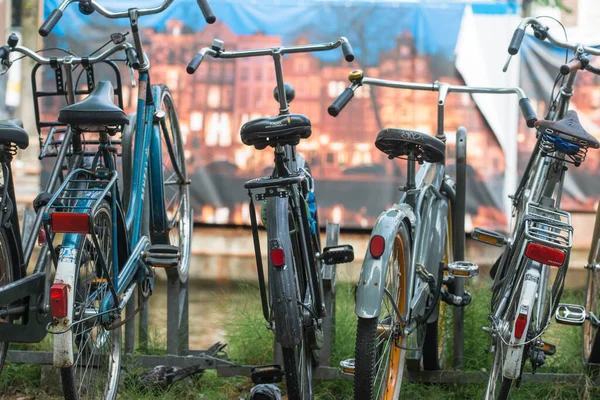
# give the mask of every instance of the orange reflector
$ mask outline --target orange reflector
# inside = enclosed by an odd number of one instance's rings
[[[476,240],[479,240],[487,243],[494,244],[498,244],[502,243],[502,239],[495,237],[483,234],[480,233]]]
[[[563,251],[550,247],[535,243],[529,243],[526,250],[525,254],[528,258],[541,263],[545,265],[556,266],[561,266],[565,260],[566,255]]]
[[[370,253],[373,258],[380,258],[382,255],[384,251],[385,247],[385,241],[383,237],[379,235],[376,235],[372,237],[369,245],[369,249]]]
[[[462,276],[469,276],[469,271],[463,270],[455,270],[451,273],[453,273],[453,275]]]
[[[53,284],[50,289],[50,303],[52,316],[58,318],[63,318],[67,316],[67,284]]]
[[[90,233],[90,228],[89,224],[90,220],[88,213],[77,213],[57,212],[51,213],[51,228],[54,233]]]
[[[270,250],[270,258],[273,266],[276,267],[281,267],[285,265],[285,259],[283,249],[279,248],[275,248]]]

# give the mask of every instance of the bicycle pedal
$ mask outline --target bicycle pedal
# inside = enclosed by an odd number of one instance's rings
[[[251,379],[254,384],[260,384],[277,383],[282,381],[283,375],[284,373],[280,365],[273,364],[275,365],[268,365],[253,367],[251,370]]]
[[[177,266],[179,264],[181,257],[181,253],[178,247],[170,245],[156,244],[158,245],[150,245],[144,254],[143,259],[146,264],[158,268],[169,268]]]
[[[503,247],[506,242],[505,236],[500,233],[493,231],[481,228],[474,228],[471,234],[471,238],[480,242],[488,244],[499,247]]]
[[[547,355],[554,355],[556,352],[556,346],[546,342],[542,341],[538,341],[536,345],[536,347],[542,351]]]
[[[341,373],[345,375],[352,376],[354,376],[355,372],[355,359],[348,359],[346,360],[342,360],[339,365]]]
[[[336,246],[325,247],[322,254],[321,253],[321,258],[325,264],[331,265],[336,264],[348,263],[354,261],[354,251],[352,245],[340,245]]]
[[[458,278],[470,278],[478,275],[478,271],[479,269],[478,265],[472,262],[464,261],[457,261],[447,265],[446,269],[449,275]]]
[[[586,319],[586,312],[584,306],[570,304],[560,303],[556,311],[555,316],[556,322],[560,324],[576,326],[582,326]]]

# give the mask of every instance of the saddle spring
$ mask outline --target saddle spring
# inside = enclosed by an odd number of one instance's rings
[[[540,144],[541,151],[549,155],[553,153],[558,152],[565,154],[564,161],[571,163],[578,167],[585,161],[588,150],[588,148],[584,146],[579,146],[573,143],[570,143],[561,138],[553,136],[543,132]]]

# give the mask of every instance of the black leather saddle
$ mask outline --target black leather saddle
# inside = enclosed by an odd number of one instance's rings
[[[123,110],[114,104],[114,91],[112,85],[109,81],[100,81],[91,93],[83,100],[75,104],[66,107],[59,111],[58,121],[62,123],[67,124],[89,130],[97,130],[102,131],[107,126],[112,126],[128,124],[129,120]]]
[[[535,126],[538,130],[546,133],[552,136],[559,136],[568,141],[583,147],[588,147],[596,149],[600,148],[600,144],[597,139],[587,132],[581,125],[576,112],[573,110],[569,110],[563,119],[557,121],[541,120],[536,121]]]
[[[29,143],[29,138],[27,132],[23,128],[23,124],[20,119],[14,118],[16,119],[11,119],[0,121],[0,143],[4,144],[13,143],[22,149],[27,148]]]
[[[269,146],[273,147],[278,144],[281,145],[297,145],[301,139],[309,138],[312,132],[310,119],[304,115],[298,114],[288,114],[275,117],[256,119],[248,122],[241,127],[240,134],[242,142],[249,146],[253,146],[258,149],[263,149]]]
[[[417,161],[423,161],[432,163],[441,162],[445,159],[445,143],[438,139],[429,135],[414,131],[393,128],[389,128],[381,131],[378,135],[375,142],[376,147],[391,158],[406,156],[412,151]]]

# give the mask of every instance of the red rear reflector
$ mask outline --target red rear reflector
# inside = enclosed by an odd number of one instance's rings
[[[50,289],[50,303],[52,316],[58,318],[63,318],[67,316],[67,284],[53,284]]]
[[[550,247],[542,245],[535,243],[529,243],[526,249],[525,254],[528,258],[546,265],[555,266],[560,266],[564,263],[566,256],[564,252],[560,250]]]
[[[88,213],[77,213],[55,212],[51,214],[51,224],[52,232],[57,233],[90,233],[89,219],[90,220]]]
[[[276,267],[281,267],[285,265],[285,259],[283,249],[279,248],[275,248],[270,250],[270,258],[273,266]]]
[[[369,245],[369,249],[370,253],[373,258],[380,258],[384,251],[385,247],[385,241],[383,237],[379,235],[376,235],[372,237]]]
[[[527,323],[527,312],[523,313],[522,311],[517,317],[516,322],[515,320],[514,336],[519,339],[522,337],[523,333],[525,330]],[[525,308],[525,311],[527,311],[527,308]]]

